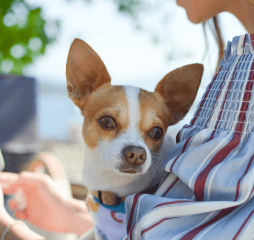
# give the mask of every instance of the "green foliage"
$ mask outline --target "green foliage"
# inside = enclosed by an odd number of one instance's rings
[[[24,0],[1,0],[0,5],[0,73],[7,73],[22,74],[23,68],[27,65],[33,62],[35,58],[45,53],[45,49],[47,45],[55,40],[60,28],[60,23],[58,20],[51,22],[43,18],[41,8],[34,8]],[[140,26],[136,20],[141,8],[143,7],[143,3],[138,0],[113,0],[117,7],[119,12],[129,16],[135,21],[137,30]],[[84,2],[90,3],[95,0],[84,0]],[[51,35],[47,29],[51,28]],[[73,1],[75,0],[68,0]]]
[[[41,8],[39,7],[35,8],[27,3],[26,0],[0,0],[0,73],[6,73],[21,74],[25,66],[32,63],[35,59],[37,57],[44,54],[46,46],[56,40],[56,37],[60,29],[60,24],[59,20],[51,21],[44,19]],[[134,24],[135,29],[147,32],[151,37],[151,41],[155,44],[161,44],[161,39],[165,38],[164,34],[168,31],[168,24],[165,24],[164,17],[169,15],[169,11],[164,0],[159,0],[158,2],[138,0],[112,0],[119,12],[124,15],[130,18]],[[160,31],[159,29],[152,27],[151,21],[147,24],[144,20],[155,19],[158,21],[162,20],[161,26],[165,26]],[[96,0],[83,0],[84,3],[92,3]],[[167,59],[169,60],[173,58],[172,53],[170,53]],[[62,0],[65,1],[73,2],[76,0]],[[158,11],[160,7],[164,11]],[[155,14],[156,18],[151,17]]]
[[[128,14],[135,18],[142,7],[143,7],[144,3],[138,0],[128,0],[130,1],[122,0],[114,0],[118,7],[118,10],[123,13]]]
[[[0,2],[0,68],[0,72],[5,73],[9,73],[22,74],[23,67],[33,62],[36,57],[45,53],[45,47],[56,39],[56,34],[59,30],[59,22],[57,21],[50,22],[43,19],[42,15],[41,8],[34,8],[22,0],[5,0]],[[54,27],[54,34],[48,34],[46,30]]]

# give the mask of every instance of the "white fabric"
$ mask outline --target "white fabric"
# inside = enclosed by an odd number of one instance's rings
[[[93,219],[95,234],[95,239],[98,240],[121,240],[126,234],[126,214],[121,213],[119,212],[115,212],[107,208],[96,202],[91,194],[88,194],[86,201],[88,206],[89,206],[90,212]]]

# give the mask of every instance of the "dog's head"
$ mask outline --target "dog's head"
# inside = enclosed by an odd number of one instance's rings
[[[154,92],[149,92],[142,89],[130,86],[112,86],[109,74],[103,62],[93,49],[87,44],[79,39],[75,39],[72,44],[68,56],[66,69],[67,83],[67,88],[69,96],[75,104],[79,107],[84,118],[83,131],[83,136],[86,146],[90,149],[98,153],[102,162],[109,167],[120,174],[133,174],[146,173],[150,166],[159,159],[162,162],[160,151],[163,141],[164,135],[168,127],[177,123],[186,115],[194,101],[199,87],[203,72],[203,65],[199,64],[188,65],[177,69],[169,73],[158,83]]]

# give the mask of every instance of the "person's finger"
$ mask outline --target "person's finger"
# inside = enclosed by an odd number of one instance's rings
[[[35,186],[35,188],[38,187],[38,183],[41,184],[43,184],[46,178],[47,177],[42,174],[24,171],[19,174],[7,173],[0,173],[0,183],[2,186],[3,192],[6,194],[14,194],[17,190],[18,189],[24,189],[26,192],[26,190],[29,185],[30,192]]]
[[[19,174],[7,172],[0,172],[0,184],[9,184],[18,180],[16,179],[19,179]]]
[[[19,187],[20,189],[20,184],[14,184],[16,185],[12,184],[4,184],[6,185],[2,185],[2,189],[4,194],[8,194],[10,195],[14,194],[17,190]]]
[[[8,184],[7,183],[3,184],[2,185],[2,189],[4,194],[8,194],[10,195],[15,194],[18,189],[20,189],[24,188],[25,184],[24,183],[19,181],[16,181]]]
[[[3,193],[6,194],[14,194],[17,189],[20,185],[20,175],[15,173],[5,172],[1,172],[0,175],[0,183],[2,187]]]
[[[15,217],[18,219],[23,220],[27,220],[28,218],[25,212],[21,211],[17,211],[15,214]]]
[[[40,173],[35,172],[23,171],[19,173],[19,174],[7,172],[0,172],[0,184],[9,184],[15,182],[19,180],[31,180],[42,179],[44,175]]]

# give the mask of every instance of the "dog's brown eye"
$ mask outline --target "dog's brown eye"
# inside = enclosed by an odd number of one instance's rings
[[[100,124],[105,128],[106,128],[110,129],[115,127],[115,123],[113,119],[110,117],[104,117],[100,119]]]
[[[162,137],[163,131],[161,128],[157,127],[153,128],[149,133],[150,137],[156,140],[158,140]]]

